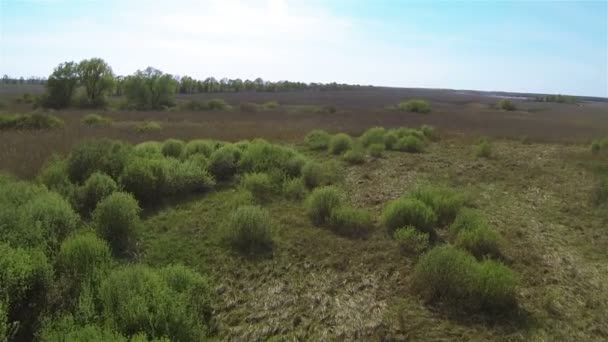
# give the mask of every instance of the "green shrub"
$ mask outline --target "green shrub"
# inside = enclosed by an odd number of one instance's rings
[[[423,202],[414,198],[399,198],[389,203],[385,208],[382,214],[381,221],[391,235],[393,234],[396,229],[408,226],[412,226],[421,231],[429,233],[433,231],[433,227],[437,220],[436,216],[432,209]]]
[[[275,192],[275,188],[273,183],[269,175],[265,173],[250,173],[243,176],[241,183],[242,187],[251,193],[255,199],[261,202],[267,201],[273,196]]]
[[[332,186],[323,187],[314,189],[308,197],[306,201],[306,206],[310,219],[317,225],[324,225],[328,222],[334,210],[341,206],[342,202],[341,194],[338,189]]]
[[[161,151],[164,156],[168,157],[179,158],[182,154],[184,150],[185,146],[185,144],[183,141],[175,139],[167,139],[169,140],[164,141],[162,145]]]
[[[208,104],[197,100],[190,100],[180,105],[181,110],[192,111],[202,111],[207,110],[209,109]]]
[[[427,139],[431,141],[437,141],[440,139],[439,135],[435,129],[434,127],[427,125],[422,125],[420,129],[420,130]]]
[[[399,140],[399,136],[393,131],[390,131],[385,134],[384,139],[384,144],[386,149],[389,150],[394,150]]]
[[[497,104],[497,108],[502,110],[509,111],[513,111],[517,109],[516,107],[510,100],[506,99],[501,99]]]
[[[76,146],[71,152],[67,160],[67,170],[70,180],[75,183],[81,183],[90,177],[90,175],[97,171],[105,173],[115,179],[121,174],[123,169],[132,156],[132,147],[121,142],[107,139],[100,139],[86,141]]]
[[[109,118],[107,118],[97,114],[88,114],[84,116],[82,120],[84,124],[90,127],[106,127],[112,125],[112,120]]]
[[[64,127],[64,122],[60,119],[52,115],[37,113],[32,114],[0,114],[0,130],[10,129],[21,130],[30,130],[53,129]]]
[[[200,286],[204,281],[193,279],[191,275],[178,275],[183,281],[186,277],[196,282],[194,284],[188,281],[186,285],[190,284],[199,287],[201,291],[189,291],[190,285],[180,291],[180,285],[185,285],[180,280],[172,279],[176,274],[175,270],[158,272],[146,266],[134,265],[114,270],[101,284],[99,292],[100,299],[103,309],[103,314],[108,326],[126,335],[132,335],[142,332],[149,338],[163,336],[168,338],[172,341],[200,341],[205,339],[206,331],[206,322],[200,320],[204,317],[197,303],[201,296],[208,298],[210,294],[210,290]]]
[[[276,101],[271,101],[267,102],[262,105],[264,109],[275,109],[279,107],[281,105]]]
[[[47,323],[41,330],[39,340],[43,342],[84,341],[107,342],[135,342],[135,338],[130,340],[123,335],[107,327],[90,324],[86,324],[82,326],[76,323],[71,315],[69,315]],[[143,341],[148,341],[147,338]]]
[[[134,154],[137,156],[147,158],[158,158],[163,156],[162,151],[162,143],[157,141],[148,141],[137,144],[134,148]]]
[[[222,99],[212,99],[207,102],[207,108],[210,110],[229,110],[230,106]]]
[[[511,270],[501,263],[490,260],[485,260],[479,264],[478,268],[477,285],[476,291],[479,296],[482,311],[498,314],[511,311],[517,305],[516,294],[517,281],[515,276]]]
[[[352,139],[349,135],[342,133],[340,133],[333,136],[330,141],[330,152],[334,154],[341,154],[350,149],[351,149],[352,145]]]
[[[396,229],[393,235],[394,238],[397,242],[402,250],[407,253],[415,254],[419,254],[426,250],[429,246],[429,234],[427,233],[421,232],[414,227],[410,226],[405,227]]]
[[[608,203],[608,174],[601,177],[596,189],[595,199],[597,204],[601,205],[607,203]]]
[[[253,103],[241,103],[239,107],[241,112],[257,112],[259,107],[257,104]]]
[[[288,177],[300,177],[302,174],[302,170],[305,164],[307,163],[308,159],[305,157],[299,154],[292,156],[287,162],[285,166],[286,173]]]
[[[473,209],[467,208],[462,208],[458,213],[449,228],[451,235],[455,236],[462,231],[472,230],[480,226],[485,226],[487,224],[482,215],[477,211]]]
[[[399,110],[411,112],[421,113],[425,114],[430,112],[431,111],[431,107],[429,103],[427,101],[423,100],[416,99],[412,99],[404,102],[399,103],[398,108]]]
[[[291,148],[272,144],[262,139],[256,139],[248,144],[246,149],[244,149],[239,161],[239,170],[246,172],[263,172],[272,173],[277,175],[293,177],[300,174],[302,165],[305,160],[303,156]]]
[[[67,160],[57,155],[52,155],[46,162],[40,171],[37,177],[38,183],[45,185],[50,190],[58,193],[65,198],[69,198],[72,196],[74,189],[74,185],[71,183],[67,173]]]
[[[196,155],[184,162],[174,161],[169,164],[165,172],[166,176],[164,183],[163,192],[169,195],[181,195],[193,193],[198,193],[207,191],[211,189],[215,186],[215,181],[207,170],[207,160],[201,155]]]
[[[185,147],[184,152],[185,156],[188,157],[197,154],[201,154],[209,158],[214,151],[216,146],[216,142],[209,140],[197,139],[199,140],[193,140],[188,142]]]
[[[342,206],[334,209],[330,209],[331,215],[330,215],[328,224],[330,229],[334,232],[340,235],[352,237],[363,237],[369,234],[373,227],[373,220],[371,215],[366,211],[361,209]]]
[[[423,152],[424,148],[424,142],[416,137],[411,135],[407,135],[399,139],[394,147],[395,150],[413,153],[418,153]]]
[[[252,206],[248,205],[237,208],[229,217],[227,226],[228,232],[228,241],[234,248],[244,253],[254,253],[267,251],[272,248],[271,223],[270,217],[266,210],[258,206]]]
[[[320,163],[313,161],[308,161],[302,168],[302,177],[306,186],[310,189],[320,186],[326,185],[330,185],[334,183],[339,179],[340,175],[340,166],[333,162],[332,161]]]
[[[112,261],[112,255],[108,244],[103,240],[99,238],[92,232],[84,232],[70,237],[63,242],[57,257],[57,262],[60,273],[73,281],[80,283],[84,281],[96,281],[101,280],[101,276],[110,268]]]
[[[238,161],[239,161],[240,151],[231,145],[224,145],[211,154],[209,162],[209,171],[216,180],[223,181],[230,180],[237,171]]]
[[[363,133],[359,139],[361,143],[365,148],[373,144],[385,144],[385,138],[386,130],[381,127],[374,127],[367,130]]]
[[[309,133],[305,138],[305,142],[308,147],[312,150],[327,150],[330,142],[331,136],[327,132],[323,130],[315,129]]]
[[[126,256],[133,250],[140,225],[140,220],[139,216],[140,210],[138,203],[130,194],[119,192],[115,192],[102,200],[97,206],[93,213],[93,221],[99,235],[107,241],[112,249],[113,254],[117,256]]]
[[[316,112],[321,113],[325,113],[332,114],[336,112],[337,110],[336,106],[334,105],[323,105],[323,106],[316,111]]]
[[[593,141],[591,145],[591,153],[595,155],[599,154],[601,147],[600,142],[596,140],[597,141]]]
[[[295,200],[299,200],[303,199],[306,195],[307,191],[306,186],[302,178],[293,178],[295,179],[286,180],[283,186],[283,192],[287,198]]]
[[[485,225],[480,225],[471,229],[461,230],[457,235],[455,245],[467,251],[479,259],[487,257],[497,258],[501,256],[500,247],[500,237],[496,232]]]
[[[478,158],[490,158],[492,155],[492,146],[488,139],[486,138],[481,138],[478,142],[474,147],[474,155]]]
[[[166,161],[162,159],[149,159],[137,157],[131,159],[125,167],[119,178],[120,184],[124,190],[132,194],[141,202],[145,204],[157,202],[161,199],[166,187],[168,169]]]
[[[421,130],[414,129],[405,127],[401,127],[401,128],[392,129],[391,132],[395,133],[399,139],[410,136],[414,137],[424,142],[427,138]]]
[[[156,132],[160,131],[162,128],[161,124],[155,121],[148,121],[140,123],[136,126],[136,131],[139,133]]]
[[[359,145],[354,145],[353,148],[345,152],[343,156],[343,159],[347,162],[351,164],[361,164],[365,163],[365,150]]]
[[[112,178],[100,172],[95,172],[87,179],[83,186],[80,187],[76,192],[76,201],[75,206],[83,217],[88,217],[95,208],[98,202],[112,193],[118,191],[118,186]]]
[[[425,185],[417,188],[410,193],[410,196],[423,202],[433,209],[437,218],[439,224],[444,225],[450,225],[464,204],[464,197],[455,191],[447,187],[430,185]]]
[[[378,158],[382,157],[385,150],[385,145],[383,144],[370,144],[368,148],[370,155],[376,158]]]

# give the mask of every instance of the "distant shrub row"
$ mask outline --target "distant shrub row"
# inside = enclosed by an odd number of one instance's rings
[[[0,114],[0,130],[14,129],[17,130],[44,129],[62,128],[64,124],[62,120],[52,115],[37,113],[33,113],[31,114]]]

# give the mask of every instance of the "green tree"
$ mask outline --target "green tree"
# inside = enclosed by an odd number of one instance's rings
[[[74,62],[66,62],[58,65],[48,79],[46,86],[46,93],[43,98],[42,102],[42,106],[57,109],[68,107],[78,83],[78,75],[77,64]]]
[[[139,70],[133,75],[126,77],[124,81],[124,90],[128,103],[133,107],[139,109],[159,109],[165,106],[172,106],[174,103],[174,97],[177,86],[177,82],[170,74],[166,74],[159,70],[148,66],[144,71]]]
[[[91,59],[81,61],[78,65],[77,69],[80,82],[84,87],[86,92],[86,106],[99,106],[104,104],[106,95],[110,93],[114,86],[115,81],[113,72],[111,68],[103,59],[97,58],[91,58]]]

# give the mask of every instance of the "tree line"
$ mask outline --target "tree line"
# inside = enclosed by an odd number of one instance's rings
[[[273,82],[258,78],[254,80],[231,79],[225,78],[218,80],[212,77],[202,80],[198,80],[188,76],[175,76],[161,71],[152,67],[136,71],[133,75],[123,76],[115,75],[110,65],[100,58],[92,58],[78,62],[65,62],[58,65],[46,80],[40,79],[46,88],[45,94],[38,99],[38,105],[47,108],[61,109],[74,105],[81,107],[102,107],[106,105],[109,96],[124,96],[126,100],[126,107],[139,110],[156,109],[174,106],[176,94],[212,93],[227,92],[268,92],[346,90],[357,89],[360,85],[353,85],[333,83],[310,83],[283,81]],[[6,75],[7,80],[11,79]]]

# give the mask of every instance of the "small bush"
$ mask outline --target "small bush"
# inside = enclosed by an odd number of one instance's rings
[[[71,198],[74,190],[74,185],[71,183],[67,173],[67,161],[58,155],[52,155],[42,168],[37,177],[37,181],[45,186],[49,189],[58,193],[65,198]]]
[[[182,109],[188,111],[201,111],[208,110],[209,108],[207,104],[200,101],[194,100],[190,100],[180,105],[181,110]]]
[[[230,180],[237,171],[238,161],[238,156],[240,156],[240,151],[231,145],[225,145],[216,150],[211,154],[209,162],[209,171],[215,179],[222,181]]]
[[[276,101],[271,101],[267,102],[262,105],[264,109],[275,109],[279,107],[281,105]]]
[[[48,247],[52,250],[59,246],[60,242],[75,230],[81,221],[67,201],[58,194],[51,192],[39,194],[30,201],[22,205],[21,209],[24,214],[20,219],[19,226],[24,229],[23,232],[30,229],[37,229],[42,235]],[[35,236],[23,236],[24,239],[28,239],[35,238]]]
[[[365,148],[373,144],[385,144],[385,138],[386,130],[381,127],[374,127],[367,130],[363,133],[359,139],[361,143]]]
[[[285,170],[288,177],[300,177],[302,174],[302,170],[304,166],[307,162],[307,158],[303,156],[298,154],[299,155],[295,155],[288,160],[285,166]]]
[[[97,171],[105,173],[115,179],[121,174],[125,165],[132,158],[132,147],[121,142],[107,139],[100,139],[86,141],[76,146],[71,152],[67,160],[67,172],[71,181],[75,183],[81,183],[87,179],[92,174]]]
[[[422,140],[410,135],[403,137],[399,139],[394,147],[395,150],[407,152],[412,153],[418,153],[423,152],[424,148],[424,144]]]
[[[337,188],[330,186],[314,189],[306,201],[306,206],[310,219],[317,225],[323,225],[327,223],[335,209],[341,206],[342,200],[340,193]]]
[[[257,104],[253,103],[244,103],[240,104],[240,111],[245,112],[257,112],[259,107]]]
[[[162,143],[155,141],[147,141],[136,145],[134,148],[135,155],[146,158],[155,158],[162,157]]]
[[[506,111],[513,111],[517,109],[516,107],[510,100],[506,99],[501,99],[497,104],[497,108]]]
[[[511,270],[501,263],[490,260],[485,260],[479,264],[477,272],[477,282],[476,291],[481,302],[479,308],[483,311],[498,314],[508,312],[517,306],[516,294],[517,279]]]
[[[481,138],[478,142],[474,147],[474,155],[478,158],[490,158],[492,155],[492,146],[488,139],[486,138]]]
[[[310,189],[320,186],[334,184],[340,176],[340,167],[334,162],[328,162],[320,163],[313,161],[308,161],[302,168],[302,177],[306,186]]]
[[[390,131],[385,134],[384,139],[384,144],[386,149],[389,150],[394,150],[399,140],[399,136],[393,131]]]
[[[85,281],[94,281],[101,280],[101,276],[110,268],[112,261],[112,256],[110,248],[105,240],[99,239],[93,232],[87,232],[72,236],[64,241],[61,246],[60,251],[57,257],[57,263],[61,274],[78,283]]]
[[[207,102],[207,108],[210,110],[226,110],[230,109],[230,106],[222,99],[211,99],[211,100]]]
[[[444,225],[449,225],[454,219],[464,204],[464,197],[455,191],[449,188],[440,186],[427,185],[425,186],[421,186],[410,193],[410,196],[423,202],[433,209],[438,220],[438,223]]]
[[[345,152],[343,156],[343,159],[347,162],[351,164],[361,164],[365,163],[365,151],[361,146],[357,145],[356,144],[353,148]]]
[[[88,114],[84,116],[82,120],[84,124],[90,127],[106,127],[112,125],[112,120],[109,118],[107,118],[97,114]]]
[[[21,130],[31,130],[54,129],[63,127],[64,125],[62,120],[52,115],[37,113],[31,114],[16,114],[12,115],[6,114],[0,114],[0,130],[10,129]]]
[[[473,209],[467,208],[462,208],[458,213],[449,228],[451,234],[454,236],[458,235],[461,231],[465,231],[472,230],[480,226],[485,226],[487,224],[482,215],[477,211]]]
[[[601,145],[599,141],[593,141],[591,145],[591,153],[595,155],[599,154],[599,153],[601,149]]]
[[[139,216],[140,210],[138,203],[130,194],[119,192],[115,192],[104,199],[99,203],[93,213],[93,221],[99,235],[109,243],[114,255],[119,256],[126,256],[133,249],[140,224],[140,220]]]
[[[431,141],[437,141],[440,139],[439,135],[435,129],[434,127],[427,125],[422,125],[420,129],[420,130],[427,139]]]
[[[183,141],[175,139],[169,139],[165,141],[164,141],[162,145],[161,151],[163,155],[167,157],[180,158],[183,152],[185,147],[185,143]]]
[[[416,99],[412,99],[404,102],[399,103],[398,108],[399,110],[418,113],[422,113],[425,114],[430,112],[431,111],[431,107],[430,105],[427,101],[423,100]]]
[[[161,130],[162,128],[161,124],[157,122],[153,121],[146,121],[148,122],[143,122],[137,125],[135,130],[139,133],[157,132]]]
[[[170,195],[181,195],[204,192],[209,190],[215,186],[215,181],[206,169],[207,165],[207,160],[202,156],[195,156],[183,162],[176,161],[169,163],[166,171],[166,176],[164,184],[163,193]]]
[[[389,203],[384,210],[381,218],[382,222],[390,234],[392,235],[396,229],[408,226],[412,226],[421,231],[431,233],[436,222],[437,218],[433,210],[422,201],[412,198],[400,198]]]
[[[414,227],[409,226],[405,227],[396,229],[393,235],[394,238],[404,252],[412,254],[420,254],[428,248],[429,244],[429,234],[427,233],[421,232]]]
[[[333,136],[330,141],[330,152],[334,154],[341,154],[350,149],[351,149],[352,145],[352,139],[349,135],[342,133],[340,133]]]
[[[165,189],[168,170],[167,165],[163,159],[133,158],[125,167],[119,178],[120,183],[123,189],[132,194],[142,203],[153,203],[158,201],[162,198],[162,194]]]
[[[201,154],[209,158],[214,151],[216,147],[216,143],[211,140],[207,140],[199,139],[190,141],[185,145],[184,154],[187,157],[197,154]]]
[[[228,222],[228,238],[231,245],[238,250],[245,253],[253,253],[266,251],[272,248],[271,225],[270,218],[267,211],[258,206],[241,206],[230,215]]]
[[[371,144],[368,149],[371,156],[378,158],[382,157],[385,150],[385,145],[383,144]]]
[[[251,173],[244,175],[244,176],[241,182],[241,185],[252,194],[255,199],[261,202],[267,201],[273,196],[275,192],[275,188],[269,175],[265,173]]]
[[[329,226],[332,231],[340,235],[352,237],[363,237],[369,234],[373,226],[373,220],[371,215],[366,211],[361,209],[348,207],[338,207],[330,211],[331,213],[329,220]]]
[[[308,147],[312,150],[327,150],[330,142],[331,136],[325,131],[316,129],[310,132],[305,138],[305,142]]]
[[[295,200],[299,200],[303,199],[306,195],[307,191],[306,187],[302,178],[295,178],[286,181],[283,186],[283,192],[287,198]]]
[[[88,217],[95,208],[98,202],[114,192],[118,191],[118,186],[112,178],[100,172],[95,172],[86,181],[82,187],[78,188],[76,195],[76,201],[75,205],[80,213],[84,217]]]
[[[501,256],[500,249],[500,241],[499,236],[495,231],[484,225],[480,225],[472,229],[461,230],[457,235],[455,245],[467,251],[479,259],[487,257],[497,258]]]
[[[319,112],[324,113],[326,113],[331,114],[336,113],[337,109],[335,105],[325,105],[320,108]]]

